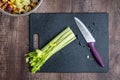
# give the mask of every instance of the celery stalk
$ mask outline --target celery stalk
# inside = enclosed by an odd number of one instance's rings
[[[26,62],[30,64],[31,68],[32,66],[31,72],[34,73],[38,70],[40,70],[40,69],[49,58],[57,52],[59,51],[77,38],[75,36],[74,34],[70,28],[68,26],[64,31],[60,33],[52,40],[44,47],[40,50],[37,50],[33,52],[28,53],[26,56]]]

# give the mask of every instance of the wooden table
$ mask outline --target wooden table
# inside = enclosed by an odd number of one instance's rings
[[[110,61],[109,67],[110,65],[109,72],[107,73],[43,73],[31,74],[28,69],[28,64],[27,66],[24,60],[24,54],[28,52],[29,46],[29,42],[28,38],[29,34],[29,18],[28,16],[20,17],[14,17],[4,16],[0,16],[0,80],[119,80],[120,78],[120,4],[120,0],[44,0],[43,4],[36,10],[36,13],[46,13],[67,12],[108,12],[109,14],[109,47],[110,55],[109,59]]]

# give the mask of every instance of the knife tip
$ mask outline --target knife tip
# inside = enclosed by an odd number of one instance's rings
[[[75,21],[77,18],[78,17],[74,17]]]

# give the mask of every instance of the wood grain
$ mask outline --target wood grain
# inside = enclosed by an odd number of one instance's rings
[[[58,12],[56,13],[71,12],[105,12],[109,13],[109,49],[110,53],[109,57],[110,61],[110,68],[108,73],[43,73],[31,74],[28,69],[28,65],[25,63],[24,58],[24,54],[28,52],[29,44],[29,17],[27,16],[21,17],[17,17],[1,16],[0,14],[0,80],[119,80],[120,78],[120,47],[120,17],[120,4],[119,6],[120,0],[44,0],[42,5],[34,12],[39,13],[53,13]]]

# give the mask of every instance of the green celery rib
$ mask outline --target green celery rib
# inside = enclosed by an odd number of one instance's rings
[[[31,72],[34,73],[41,68],[46,61],[53,55],[67,45],[76,39],[75,35],[74,34],[70,28],[68,26],[64,31],[58,34],[58,36],[57,36],[51,41],[43,48],[42,47],[41,51],[35,51],[37,52],[33,54],[39,54],[38,55],[40,56],[36,56],[36,55],[35,56],[31,53],[33,56],[34,57],[30,57],[30,59],[27,57],[28,58],[30,63],[32,67],[32,68]],[[42,58],[41,56],[42,54]],[[41,53],[38,53],[39,52]]]
[[[61,37],[66,35],[66,33],[70,31],[70,28],[68,26],[64,31],[58,34],[58,36],[57,36],[51,41],[43,48],[41,49],[42,51],[47,50],[45,49],[50,47],[48,46],[50,43],[50,42],[54,43],[60,39]]]
[[[46,58],[45,62],[50,56],[51,56],[58,51],[62,48],[69,44],[71,42],[76,39],[76,38],[73,32],[71,32],[70,28],[68,28],[70,32],[66,33],[66,35],[60,38],[62,39],[57,41],[62,41],[56,46],[55,47],[55,48],[48,53],[51,54],[51,55],[50,54],[48,58]],[[71,39],[72,39],[72,40],[71,41]],[[45,53],[46,53],[46,52],[45,51]]]

